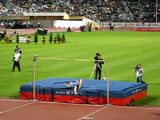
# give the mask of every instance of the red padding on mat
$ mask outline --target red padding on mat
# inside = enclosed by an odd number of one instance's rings
[[[64,96],[58,95],[54,95],[54,102],[58,102],[71,103],[84,104],[88,103],[87,102],[87,97],[85,96]]]
[[[36,93],[35,98],[36,99],[42,101],[52,101],[52,95],[50,94],[40,94]],[[32,100],[33,98],[33,93],[31,92],[21,92],[20,95],[20,99],[27,100]]]
[[[100,104],[100,98],[99,97],[95,98],[97,97],[88,97],[88,103],[91,104]]]
[[[54,97],[50,94],[36,94],[36,99],[43,101],[50,101],[54,100],[56,102],[72,103],[83,104],[89,103],[90,104],[106,104],[107,102],[107,98],[105,97],[99,97],[101,98],[97,97],[98,98],[94,97],[88,97],[87,99],[87,96],[70,96],[54,95]],[[139,100],[145,97],[146,95],[147,97],[147,90],[146,90],[144,91],[143,91],[133,95],[126,98],[110,98],[109,100],[109,104],[123,106],[128,105],[133,98],[135,102],[136,101]],[[33,99],[33,93],[31,92],[21,92],[20,95],[20,99],[31,100]]]
[[[146,95],[147,97],[147,90],[143,91],[133,95],[126,98],[110,98],[109,102],[110,100],[110,104],[115,105],[122,106],[129,105],[132,99],[135,101],[139,100],[145,97]]]
[[[52,95],[50,94],[39,94],[38,96],[37,94],[37,99],[41,101],[48,101],[48,102],[52,101]]]
[[[134,96],[135,101],[142,99],[147,96],[147,90],[145,90],[143,91],[138,93],[132,96]]]
[[[20,99],[27,100],[32,100],[33,98],[33,93],[31,92],[20,92]],[[37,94],[35,94],[36,100],[37,98]]]

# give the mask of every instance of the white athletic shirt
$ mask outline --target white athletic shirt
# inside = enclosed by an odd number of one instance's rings
[[[17,51],[14,55],[14,61],[18,62],[20,58],[20,53],[18,52]]]

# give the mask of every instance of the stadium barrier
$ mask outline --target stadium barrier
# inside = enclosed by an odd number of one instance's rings
[[[124,27],[139,28],[160,28],[160,23],[143,23],[129,22],[128,23],[124,22],[112,22],[114,23],[110,23],[116,28]],[[103,27],[109,27],[110,22],[100,22],[100,26]]]
[[[133,28],[133,31],[140,31],[153,32],[160,32],[160,28],[148,28],[143,27],[139,28]]]

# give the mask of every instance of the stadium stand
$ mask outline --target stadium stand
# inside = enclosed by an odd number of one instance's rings
[[[70,15],[73,16],[84,16],[95,21],[101,21],[120,22],[124,22],[130,21],[135,22],[139,21],[144,20],[148,22],[155,22],[155,18],[156,2],[155,0],[28,0],[9,0],[3,1],[5,0],[0,0],[0,15],[20,15],[26,12],[65,12]],[[160,12],[160,6],[158,2],[158,12]],[[158,18],[160,18],[160,16],[158,13]]]
[[[89,25],[86,23],[92,23],[92,30],[111,30],[108,28],[112,27],[116,30],[125,31],[160,31],[160,1],[156,0],[28,0],[0,0],[0,30],[7,29],[23,29],[46,28],[53,28],[66,30],[69,26],[73,31],[80,31],[80,27],[83,27]],[[67,23],[64,24],[57,24],[61,22],[62,21]],[[71,23],[77,21],[76,25]]]

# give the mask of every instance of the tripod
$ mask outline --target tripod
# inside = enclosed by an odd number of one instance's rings
[[[93,76],[96,71],[96,70],[97,64],[98,66],[102,73],[102,77],[106,79],[105,75],[104,74],[101,67],[98,65],[98,63],[96,63],[93,68],[90,78],[91,80]]]

